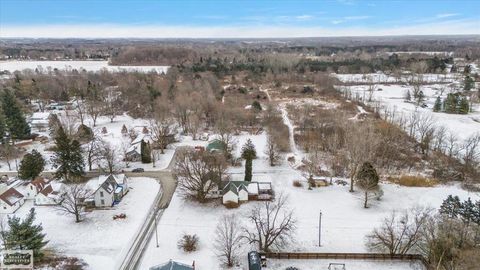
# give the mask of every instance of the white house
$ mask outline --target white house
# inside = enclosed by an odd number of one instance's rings
[[[20,188],[17,190],[20,191],[25,197],[25,199],[34,199],[38,193],[39,193],[47,186],[48,186],[49,181],[41,177],[38,177],[32,181],[25,184]]]
[[[248,186],[249,182],[241,181],[229,181],[224,187],[222,191],[222,200],[223,204],[225,204],[229,202],[232,202],[236,203],[248,201],[249,195],[248,190]]]
[[[1,190],[0,191],[0,214],[9,214],[13,213],[17,210],[23,205],[25,201],[25,197],[13,187],[12,187]]]
[[[40,131],[43,131],[47,129],[49,125],[49,118],[51,114],[50,112],[37,112],[33,113],[29,120],[30,122],[31,127]]]
[[[239,203],[244,202],[250,200],[271,200],[273,197],[273,190],[270,182],[258,182],[236,181],[228,181],[223,187],[221,192],[223,205],[229,202]]]
[[[65,194],[65,190],[63,184],[59,183],[50,183],[40,192],[35,196],[34,204],[37,205],[41,206],[50,205],[56,205],[62,202],[63,199]]]
[[[121,201],[121,200],[128,192],[128,181],[127,177],[123,174],[116,175],[110,174],[112,175],[103,175],[89,181],[87,184],[93,193],[91,200],[92,200],[95,207],[111,207],[115,204]]]

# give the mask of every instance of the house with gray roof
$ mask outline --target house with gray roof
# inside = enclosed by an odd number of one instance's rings
[[[195,265],[194,261],[192,265],[188,265],[171,260],[169,262],[162,264],[156,266],[150,267],[150,270],[195,270]]]
[[[109,175],[102,175],[89,181],[87,184],[88,188],[92,191],[93,196],[89,200],[96,207],[110,207],[120,202],[123,197],[127,194],[129,189],[128,184],[128,180],[125,174],[121,174],[117,175],[111,174]]]

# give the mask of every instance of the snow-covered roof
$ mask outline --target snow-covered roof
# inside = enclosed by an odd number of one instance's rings
[[[131,144],[132,146],[136,144],[139,144],[142,140],[149,143],[153,143],[153,140],[149,134],[144,134],[142,133],[140,134],[133,140]]]
[[[51,114],[51,112],[34,112],[30,118],[30,120],[34,121],[37,120],[46,120],[48,123],[48,120]]]
[[[150,266],[150,270],[192,270],[194,269],[193,266],[192,266],[174,261],[170,260],[169,262],[159,265],[151,267]]]
[[[87,187],[95,192],[101,187],[105,190],[110,193],[114,192],[118,185],[123,185],[126,178],[125,174],[119,174],[115,175],[111,174],[109,175],[102,175],[87,182]]]

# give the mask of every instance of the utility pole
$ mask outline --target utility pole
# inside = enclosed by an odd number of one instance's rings
[[[322,217],[322,213],[320,210],[319,219],[319,247],[321,247],[321,227]]]
[[[157,220],[158,208],[155,208],[154,217],[155,234],[156,240],[156,246],[158,249],[159,245],[158,238],[157,223]]]

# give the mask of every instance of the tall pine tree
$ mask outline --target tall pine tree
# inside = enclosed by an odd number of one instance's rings
[[[40,260],[43,256],[42,249],[47,245],[48,241],[45,240],[45,235],[43,232],[43,228],[41,224],[34,224],[36,215],[34,208],[31,208],[29,213],[23,221],[18,216],[8,217],[8,230],[0,232],[6,248],[10,249],[33,250],[34,260]]]
[[[439,95],[436,99],[433,109],[434,112],[440,112],[442,109],[442,102],[440,98],[440,97]]]
[[[23,158],[20,164],[18,174],[19,172],[19,177],[22,179],[27,179],[32,180],[38,176],[43,170],[45,165],[45,161],[43,157],[38,151],[34,150],[33,149],[31,153],[27,153]]]
[[[26,121],[25,117],[18,103],[14,94],[9,90],[4,90],[2,97],[2,108],[5,119],[6,125],[12,139],[27,139],[30,135],[30,127]]]
[[[447,199],[445,199],[440,207],[440,208],[439,212],[444,215],[445,215],[450,218],[457,218],[459,215],[461,210],[462,204],[458,196],[456,196],[448,195]]]
[[[142,140],[141,143],[141,159],[142,163],[150,163],[152,162],[151,151],[150,144]]]
[[[76,140],[72,140],[66,133],[62,127],[58,127],[55,139],[54,156],[53,154],[52,161],[56,170],[55,177],[61,179],[63,178],[66,182],[73,180],[73,178],[79,177],[84,174],[84,166],[85,166],[80,143]]]
[[[244,181],[251,181],[252,179],[252,171],[253,161],[256,157],[256,152],[255,147],[251,140],[249,138],[245,144],[244,144],[242,148],[241,157],[246,160],[245,167],[245,174]]]

